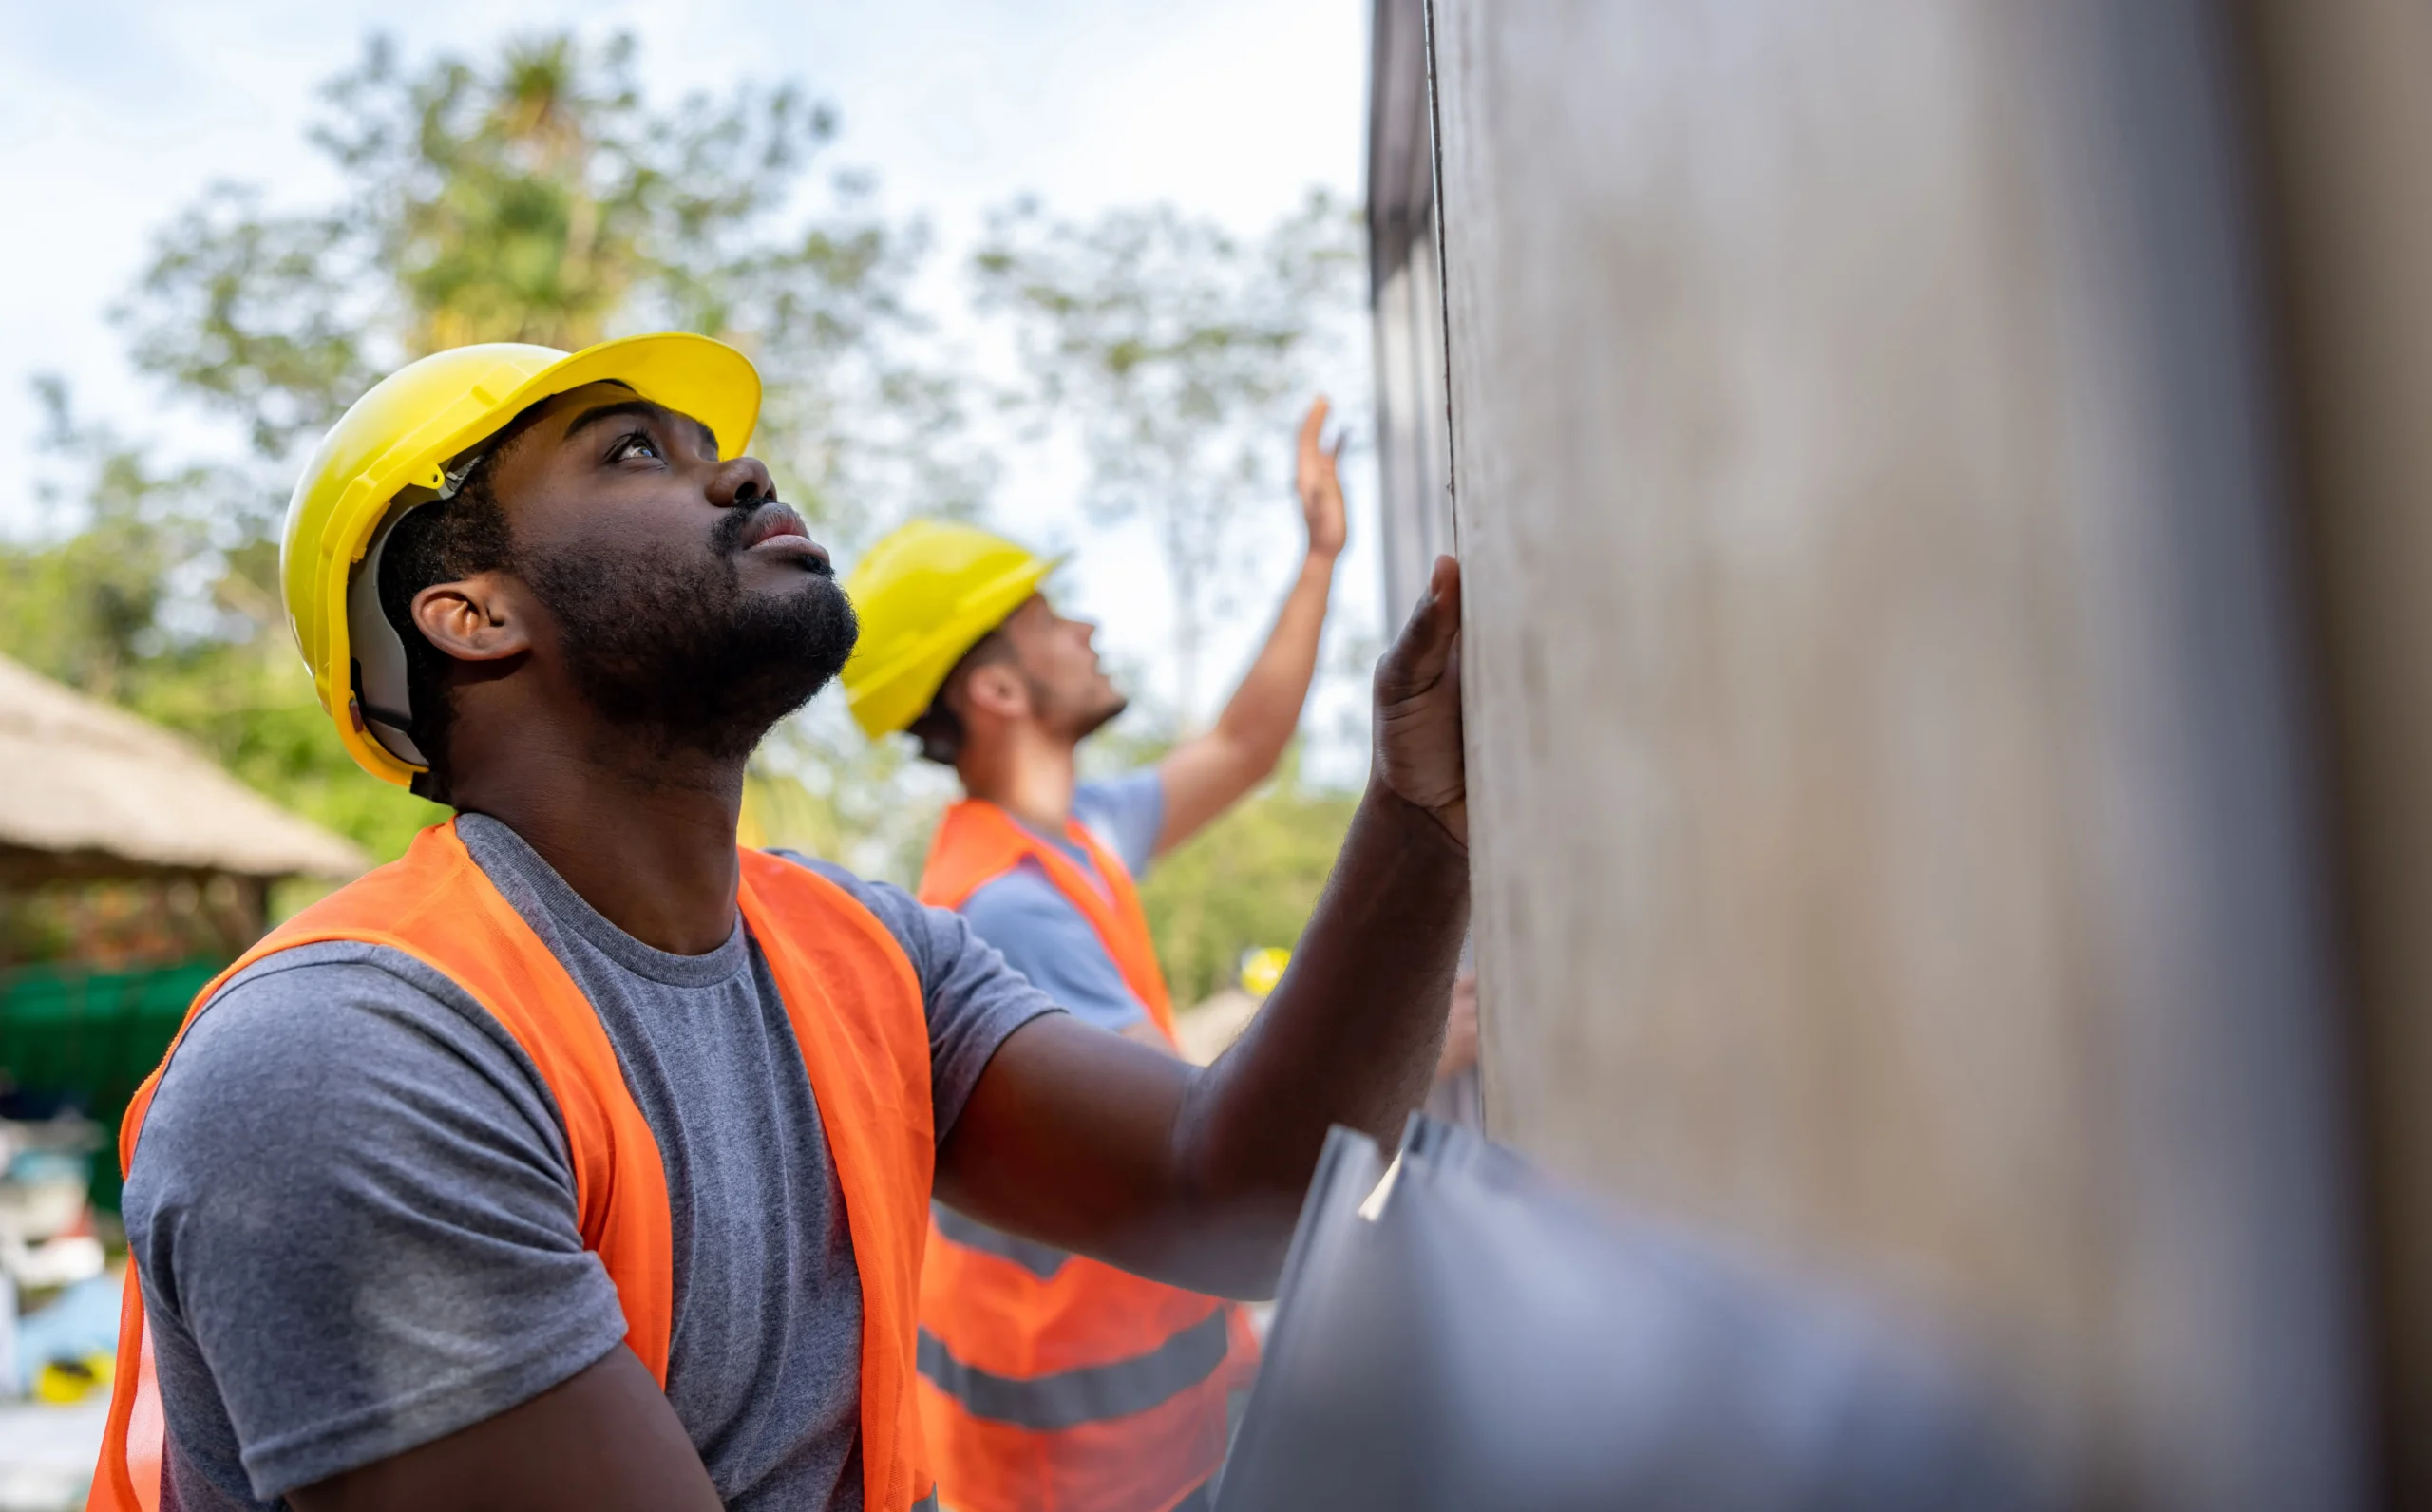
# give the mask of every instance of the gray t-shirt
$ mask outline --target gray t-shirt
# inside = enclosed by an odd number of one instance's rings
[[[166,1505],[188,1510],[276,1506],[285,1491],[428,1442],[524,1402],[593,1364],[623,1340],[625,1322],[603,1266],[582,1247],[561,1120],[540,1076],[504,1030],[453,984],[398,951],[329,942],[277,953],[231,980],[194,1025],[162,1079],[124,1192],[126,1230],[145,1293],[170,1438]],[[666,1393],[731,1509],[854,1509],[863,1505],[858,1430],[861,1301],[840,1188],[799,1049],[760,951],[743,928],[704,956],[675,956],[643,945],[600,917],[504,823],[466,814],[458,828],[476,862],[565,966],[596,1008],[662,1155],[673,1221],[674,1309]],[[922,988],[930,1033],[936,1129],[942,1142],[990,1058],[1010,1032],[1054,1006],[951,914],[812,861],[875,914],[905,950]]]

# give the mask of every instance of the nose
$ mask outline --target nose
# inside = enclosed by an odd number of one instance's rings
[[[709,490],[710,501],[720,507],[752,507],[775,499],[776,493],[772,479],[765,465],[755,458],[745,455],[721,463],[712,478]]]

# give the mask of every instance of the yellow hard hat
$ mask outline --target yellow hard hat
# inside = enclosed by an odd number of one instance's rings
[[[730,346],[696,334],[662,333],[605,341],[571,354],[538,345],[497,343],[462,347],[423,357],[390,375],[353,403],[314,449],[288,506],[281,541],[280,578],[290,625],[320,698],[351,756],[371,774],[404,786],[427,765],[408,728],[404,647],[377,603],[378,559],[390,527],[411,507],[452,495],[470,454],[531,405],[595,382],[613,381],[710,427],[727,458],[742,454],[756,425],[762,385],[750,360]]]
[[[1274,991],[1288,966],[1291,952],[1275,946],[1244,952],[1239,977],[1242,988],[1251,995],[1263,1000]]]
[[[1057,562],[976,526],[923,519],[901,526],[868,550],[845,582],[862,629],[857,646],[841,677],[855,722],[873,739],[904,729],[927,709],[957,661],[1032,595]]]

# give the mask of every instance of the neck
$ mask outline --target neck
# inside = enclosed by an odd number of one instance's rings
[[[516,831],[582,898],[617,927],[653,948],[679,954],[704,954],[725,942],[734,927],[738,876],[736,838],[745,758],[720,758],[691,751],[656,752],[637,746],[628,732],[539,719],[460,721],[452,744],[455,806],[492,817]]]
[[[998,804],[1033,828],[1052,836],[1061,835],[1070,819],[1076,782],[1075,745],[1026,724],[1003,731],[1003,739],[966,751],[957,767],[968,796]]]

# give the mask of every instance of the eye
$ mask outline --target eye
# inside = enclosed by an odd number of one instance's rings
[[[619,437],[613,443],[606,456],[606,461],[613,463],[639,454],[663,461],[663,454],[655,440],[645,431],[636,430]]]

